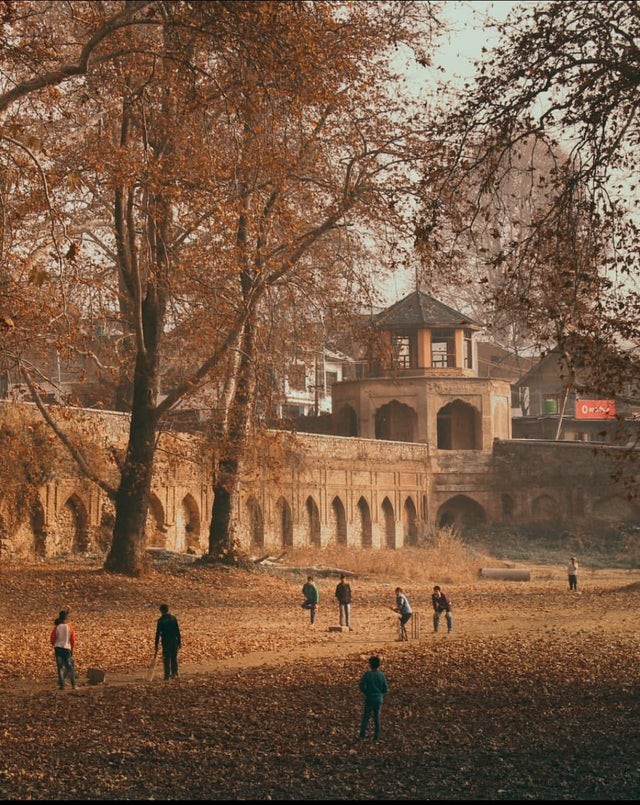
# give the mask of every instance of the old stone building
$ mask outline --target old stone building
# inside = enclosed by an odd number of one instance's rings
[[[333,383],[333,415],[323,418],[325,433],[269,431],[245,471],[236,513],[242,545],[253,556],[292,545],[338,545],[394,549],[420,542],[439,526],[451,524],[463,530],[494,522],[515,525],[541,523],[556,528],[640,524],[640,506],[617,476],[622,452],[586,444],[511,438],[511,386],[507,380],[478,375],[475,337],[480,325],[425,294],[417,291],[382,313],[376,321],[382,348],[372,352],[362,379]],[[57,555],[106,549],[113,520],[112,505],[100,488],[84,479],[66,455],[59,451],[51,472],[17,521],[6,493],[0,502],[0,558]],[[146,536],[150,547],[200,553],[206,551],[212,501],[210,463],[198,434],[164,433],[157,454]],[[115,484],[114,450],[122,450],[127,440],[127,415],[83,409],[63,409],[66,427],[75,429],[102,473]],[[36,423],[41,419],[36,407],[28,403],[0,403],[0,422]]]

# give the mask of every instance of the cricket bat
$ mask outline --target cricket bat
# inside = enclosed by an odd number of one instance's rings
[[[150,667],[148,679],[149,682],[153,681],[153,679],[157,662],[157,652],[154,656]]]

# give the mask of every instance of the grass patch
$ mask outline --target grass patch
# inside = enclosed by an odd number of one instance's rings
[[[640,567],[640,528],[624,527],[594,530],[586,529],[567,530],[550,528],[543,525],[516,528],[501,526],[486,527],[467,537],[467,541],[478,551],[495,557],[500,560],[509,560],[539,564],[565,564],[571,555],[577,555],[580,564],[594,568],[612,568],[631,569]]]
[[[359,576],[392,578],[405,582],[459,583],[472,581],[477,578],[480,567],[490,563],[490,559],[468,545],[459,534],[448,528],[438,530],[423,546],[398,549],[381,548],[377,549],[339,546],[331,544],[323,548],[299,547],[289,549],[284,560],[289,565],[323,568],[332,567],[352,572]]]

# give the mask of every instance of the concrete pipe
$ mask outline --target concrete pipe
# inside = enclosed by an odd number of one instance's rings
[[[495,580],[514,581],[531,581],[531,573],[529,570],[510,568],[481,568],[479,572],[480,578]]]

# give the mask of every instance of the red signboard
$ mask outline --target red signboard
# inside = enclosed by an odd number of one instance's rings
[[[614,400],[576,400],[576,419],[589,420],[601,420],[614,419],[616,414]]]

